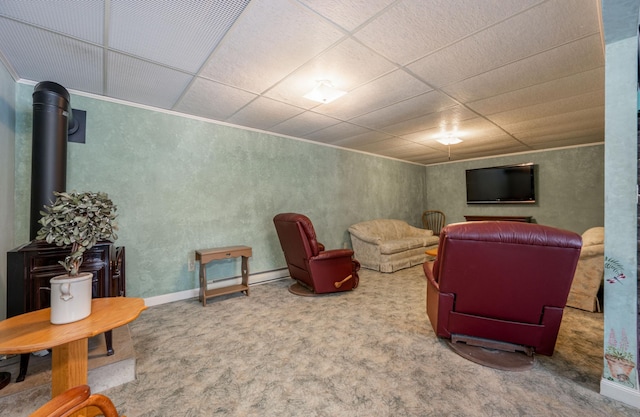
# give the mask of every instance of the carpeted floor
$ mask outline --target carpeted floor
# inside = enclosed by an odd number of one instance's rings
[[[640,411],[598,394],[602,365],[602,315],[567,308],[555,353],[552,357],[537,356],[532,370],[521,372],[501,371],[481,366],[460,357],[434,336],[425,313],[425,280],[419,265],[390,275],[361,269],[360,287],[352,292],[313,298],[295,296],[287,291],[290,279],[252,287],[250,298],[240,294],[211,299],[205,309],[197,300],[188,300],[149,308],[130,326],[137,356],[137,380],[102,392],[113,400],[120,413],[129,417],[148,416],[436,416],[638,416]],[[50,390],[43,388],[0,399],[0,416],[25,416],[47,400]]]

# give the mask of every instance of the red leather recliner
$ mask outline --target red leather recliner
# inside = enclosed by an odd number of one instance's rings
[[[360,263],[353,258],[353,251],[349,249],[324,250],[324,246],[318,242],[312,223],[305,215],[293,213],[283,213],[275,216],[273,220],[291,277],[313,293],[318,294],[351,290],[357,287],[359,279],[357,272],[360,268]]]
[[[553,353],[563,313],[581,248],[581,237],[573,232],[536,224],[500,221],[485,221],[451,224],[441,231],[437,258],[431,267],[425,262],[424,269],[427,280],[427,314],[438,337],[447,338],[457,335],[488,341],[497,341],[532,348],[535,353],[551,356]]]

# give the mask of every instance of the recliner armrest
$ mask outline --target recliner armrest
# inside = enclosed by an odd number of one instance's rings
[[[433,269],[434,263],[432,262],[425,262],[423,265],[423,269],[426,277],[433,287],[439,290],[439,285],[435,278],[434,274],[433,273]]]
[[[351,258],[354,252],[350,249],[334,249],[332,250],[327,250],[320,252],[317,256],[313,257],[313,261],[318,261],[329,260],[337,258],[346,257]]]

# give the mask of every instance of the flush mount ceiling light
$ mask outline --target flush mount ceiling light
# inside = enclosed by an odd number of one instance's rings
[[[462,142],[463,141],[459,138],[454,136],[447,136],[436,140],[440,143],[444,145],[452,145],[457,144]]]
[[[463,141],[458,137],[457,137],[455,132],[451,133],[443,133],[441,137],[435,140],[438,142],[448,147],[448,160],[451,160],[451,145],[453,145],[461,143]]]
[[[334,87],[329,80],[318,80],[315,88],[308,93],[303,96],[306,98],[318,102],[325,104],[331,102],[347,93]]]

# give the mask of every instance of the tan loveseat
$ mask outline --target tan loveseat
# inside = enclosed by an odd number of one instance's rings
[[[604,265],[604,227],[595,227],[589,229],[582,234],[582,248],[567,302],[568,306],[592,312],[601,310],[597,295],[603,281]]]
[[[434,236],[433,231],[414,227],[403,221],[391,219],[378,219],[354,224],[348,230],[350,234],[355,257],[361,263],[362,267],[388,273],[420,264],[426,261],[425,249],[438,246],[439,236]]]

